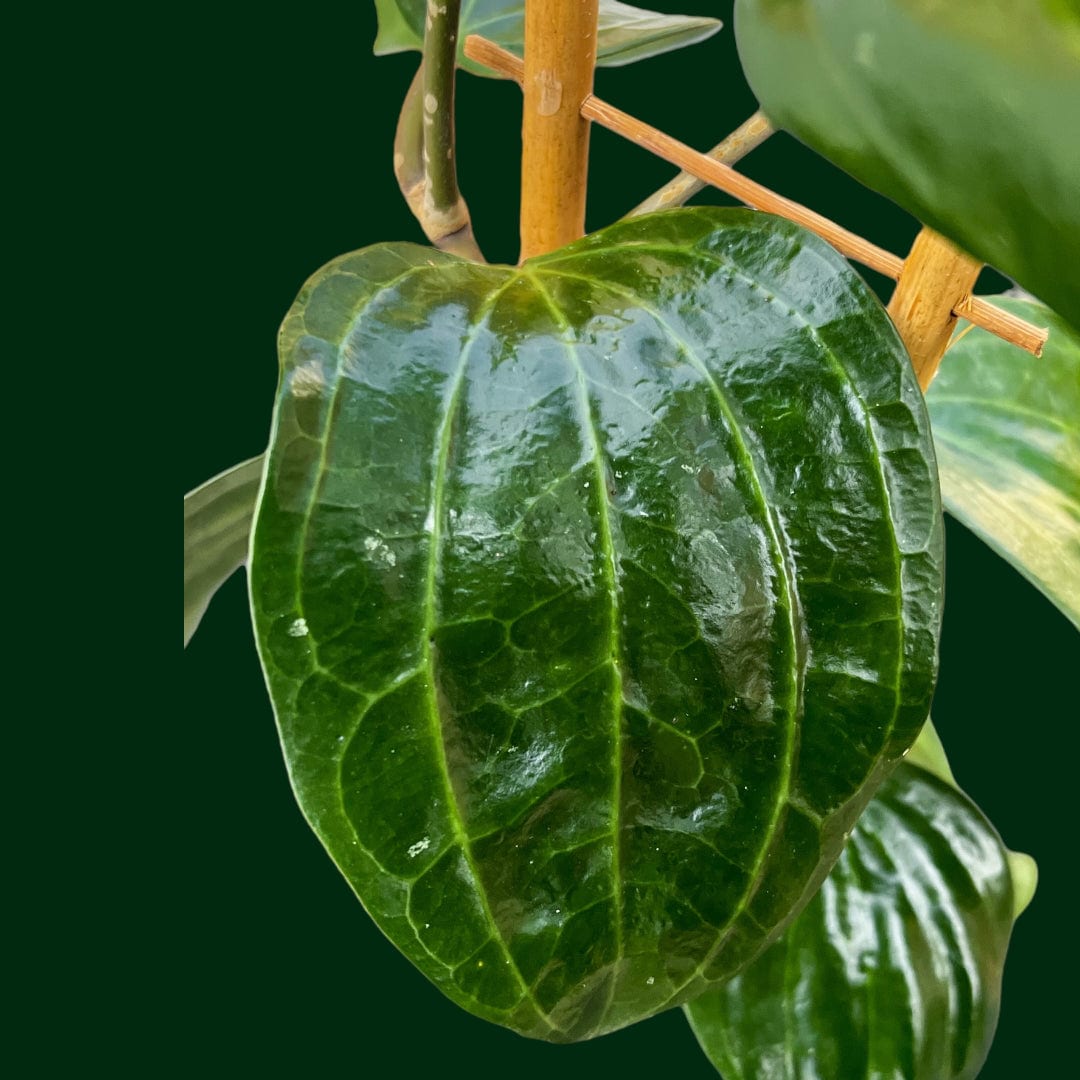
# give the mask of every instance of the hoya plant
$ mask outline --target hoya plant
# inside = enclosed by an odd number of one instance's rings
[[[407,1076],[441,1067],[487,1075],[666,1068],[687,1076],[953,1079],[992,1074],[1008,943],[1035,890],[1035,861],[1008,848],[990,820],[1021,795],[1019,781],[986,785],[996,810],[988,817],[953,775],[994,756],[997,778],[1024,760],[1023,739],[1052,746],[1069,712],[1049,710],[1080,629],[1080,159],[1080,17],[1067,0],[1008,4],[747,0],[651,13],[618,3],[380,2],[345,12],[330,4],[277,29],[230,78],[207,117],[207,187],[228,195],[217,219],[229,268],[199,300],[219,358],[195,372],[197,477],[185,499],[185,626],[194,722],[207,792],[204,925],[222,927],[199,1029],[236,1027],[228,1001],[263,996],[262,1020],[234,1051],[321,1074],[394,1056]],[[750,208],[646,155],[651,148],[740,196]],[[709,164],[663,133],[707,147],[732,130]],[[1036,614],[1008,626],[1009,595]],[[1041,837],[1005,832],[1010,844],[1037,849]],[[255,175],[277,198],[248,201]],[[1021,820],[1055,817],[1051,800]]]

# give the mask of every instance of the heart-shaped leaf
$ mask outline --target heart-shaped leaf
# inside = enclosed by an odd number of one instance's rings
[[[927,418],[907,355],[877,300],[833,248],[788,222],[750,211],[702,209],[635,218],[519,268],[482,266],[410,244],[375,247],[335,261],[309,281],[281,330],[282,382],[249,573],[256,630],[293,785],[309,821],[386,935],[451,998],[480,1015],[546,1040],[577,1040],[622,1026],[688,999],[742,965],[819,885],[862,805],[923,724],[933,689],[941,591],[941,519]]]
[[[184,499],[184,646],[188,644],[213,596],[226,579],[242,565],[247,555],[248,544],[264,459],[261,455],[226,470],[187,494]]]
[[[671,15],[641,9],[612,0],[600,0],[599,10],[597,66],[621,66],[703,41],[718,31],[723,24],[718,19],[695,16]],[[458,65],[475,74],[493,77],[492,71],[469,60],[462,51],[467,34],[480,34],[519,55],[523,53],[524,29],[524,1],[518,0],[467,0],[462,6],[459,36]],[[378,55],[422,49],[427,0],[375,0],[379,23],[374,52]]]
[[[960,1080],[976,1076],[989,1051],[999,1011],[1003,965],[1018,905],[1011,869],[1015,863],[1025,875],[1034,862],[1008,851],[989,822],[966,796],[946,781],[906,762],[891,775],[859,820],[844,851],[818,894],[778,940],[743,973],[685,1007],[700,1044],[725,1080],[825,1080],[869,1076],[914,1080]]]
[[[770,119],[982,260],[996,266],[1080,328],[1080,138],[1080,8],[1068,0],[949,0],[880,0],[874,3],[837,3],[832,0],[736,0],[736,37],[746,76]]]
[[[994,298],[997,305],[1051,331],[1041,359],[1033,358],[982,329],[972,328],[952,345],[927,393],[946,508],[1028,578],[1080,629],[1080,336],[1044,305],[1020,298]]]

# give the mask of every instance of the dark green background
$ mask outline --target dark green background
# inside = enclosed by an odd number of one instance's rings
[[[597,1041],[567,1048],[534,1043],[470,1017],[442,998],[377,932],[301,818],[291,796],[251,636],[242,575],[223,588],[185,656],[168,775],[182,804],[185,833],[169,878],[174,886],[163,911],[171,944],[162,1008],[175,1030],[174,1053],[202,1064],[206,1075],[418,1077],[443,1073],[575,1080],[596,1075],[714,1077],[678,1010]],[[186,59],[179,142],[164,179],[181,231],[177,336],[194,326],[180,385],[189,421],[180,458],[184,491],[265,446],[276,379],[275,337],[279,322],[306,276],[341,252],[388,240],[424,240],[398,194],[390,164],[396,111],[417,63],[413,54],[375,59],[372,3],[261,11],[257,24],[234,14],[214,15]],[[959,780],[993,820],[1007,843],[1039,858],[1041,891],[1018,925],[1007,967],[999,1037],[982,1077],[1011,1079],[1022,1067],[1050,1076],[1073,1041],[1073,997],[1060,973],[1072,935],[1076,705],[1072,697],[1080,640],[1062,615],[963,528],[950,521],[942,672],[934,713]],[[666,2],[660,8],[721,15],[727,26],[711,42],[627,68],[598,72],[597,94],[692,144],[705,149],[747,117],[756,105],[741,77],[731,30],[731,3]],[[513,85],[463,76],[459,88],[459,168],[480,243],[491,261],[516,261],[520,94]],[[742,170],[903,255],[918,229],[914,221],[781,134],[745,160]],[[671,168],[605,131],[594,130],[588,228],[597,228],[619,216],[668,178]],[[985,289],[1002,288],[1002,279],[987,275]]]

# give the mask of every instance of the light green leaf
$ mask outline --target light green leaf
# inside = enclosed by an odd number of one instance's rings
[[[668,15],[638,8],[611,0],[600,0],[597,66],[621,66],[703,41],[718,31],[723,24],[718,19],[694,16]],[[459,66],[476,74],[494,77],[494,73],[466,58],[462,51],[467,34],[480,34],[520,56],[523,52],[524,26],[524,0],[465,0],[462,6],[459,40]],[[379,25],[374,51],[377,56],[422,48],[426,0],[375,0]]]
[[[745,74],[772,123],[787,129],[868,186],[888,196],[923,221],[1011,277],[1080,328],[1080,156],[1080,7],[1068,0],[884,0],[844,3],[829,0],[736,0],[736,36]]]
[[[904,760],[907,765],[916,766],[961,791],[954,776],[943,745],[932,721],[928,719],[915,743]],[[1027,854],[1007,850],[1006,854],[1013,883],[1014,901],[1014,918],[1018,917],[1026,908],[1034,896],[1038,878],[1038,870],[1034,859]]]
[[[1003,967],[1017,908],[1017,890],[1011,871],[1013,862],[1023,861],[1023,873],[1033,872],[1034,860],[1008,851],[988,821],[962,791],[905,761],[886,782],[857,823],[847,846],[818,894],[772,947],[741,974],[686,1006],[687,1016],[704,1050],[726,1080],[829,1080],[869,1076],[913,1080],[962,1080],[976,1076],[989,1051],[999,1013]]]
[[[187,494],[184,499],[184,646],[188,644],[213,596],[221,585],[246,559],[250,532],[264,459],[260,455],[226,470]]]
[[[282,327],[280,391],[249,576],[256,633],[294,789],[308,820],[385,934],[447,995],[470,1011],[535,1037],[567,1042],[613,1030],[688,999],[748,961],[793,908],[816,890],[870,792],[923,726],[934,684],[941,597],[942,524],[927,416],[906,352],[878,301],[835,250],[793,224],[746,210],[696,209],[652,215],[622,223],[518,268],[483,266],[411,244],[379,246],[334,261],[308,282]]]
[[[942,743],[932,720],[928,718],[918,738],[905,758],[907,764],[916,765],[954,787],[958,787]]]
[[[1050,327],[1050,337],[1041,358],[1035,359],[980,328],[971,329],[951,345],[927,394],[946,508],[1033,583],[1080,629],[1080,336],[1045,306],[1030,300],[1000,296],[994,303],[1036,324]]]

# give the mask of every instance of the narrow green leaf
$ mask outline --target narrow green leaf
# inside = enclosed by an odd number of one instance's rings
[[[723,24],[715,18],[664,14],[638,8],[611,0],[600,0],[597,66],[621,66],[703,41],[718,31]],[[462,6],[458,65],[478,75],[496,77],[490,70],[472,62],[460,51],[468,34],[480,34],[520,56],[523,52],[524,28],[524,0],[465,0]],[[422,48],[426,0],[375,0],[379,23],[374,53],[381,55]]]
[[[188,644],[213,596],[224,581],[245,562],[264,458],[260,455],[226,470],[187,494],[184,499],[184,646]]]
[[[706,1054],[726,1080],[826,1080],[870,1076],[912,1080],[960,1080],[976,1076],[989,1051],[999,1012],[1003,967],[1014,920],[1017,893],[1010,870],[1016,858],[1025,860],[1025,872],[1035,866],[1030,857],[1009,853],[988,821],[962,791],[910,763],[903,763],[887,781],[857,823],[847,846],[818,894],[772,947],[739,976],[685,1006],[688,1019]]]
[[[920,731],[934,685],[941,592],[941,519],[927,415],[906,354],[881,305],[835,250],[793,224],[748,210],[694,209],[635,218],[517,268],[478,265],[414,245],[380,246],[338,259],[308,282],[282,328],[280,393],[249,572],[256,632],[294,788],[306,816],[374,918],[398,947],[450,997],[473,1012],[532,1036],[559,1041],[589,1038],[681,1003],[741,966],[819,885],[871,791]]]
[[[736,0],[736,36],[746,76],[772,122],[787,129],[874,190],[881,192],[976,256],[1009,275],[1080,329],[1080,135],[1080,7],[1070,0],[949,0],[880,0],[874,3],[838,3],[833,0]]]
[[[1080,336],[1045,306],[1030,300],[1000,296],[995,304],[1051,331],[1043,356],[1037,360],[981,329],[971,329],[950,348],[927,394],[946,508],[1033,583],[1080,629]]]

